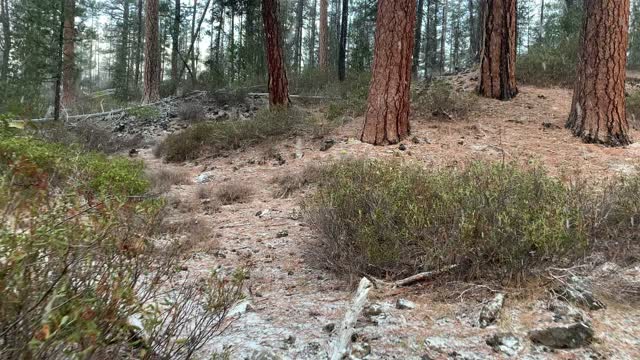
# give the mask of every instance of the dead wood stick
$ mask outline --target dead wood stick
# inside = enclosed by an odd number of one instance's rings
[[[338,336],[332,347],[331,354],[331,360],[341,360],[348,355],[351,344],[351,339],[353,334],[356,321],[363,309],[367,300],[369,291],[372,287],[372,283],[365,277],[363,277],[360,282],[351,306],[347,311],[343,320],[338,329]]]
[[[452,270],[459,265],[451,265],[439,270],[419,273],[403,279],[391,282],[387,282],[379,279],[373,279],[377,285],[389,286],[394,287],[404,287],[413,285],[417,283],[426,281],[432,279],[437,276],[444,273]]]

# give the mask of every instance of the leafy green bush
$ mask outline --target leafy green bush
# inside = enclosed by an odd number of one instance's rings
[[[513,165],[477,163],[461,170],[425,170],[418,166],[389,162],[356,160],[340,162],[328,167],[316,195],[308,200],[304,206],[308,221],[321,236],[318,251],[314,251],[322,262],[338,273],[354,274],[367,273],[379,276],[402,276],[458,264],[459,274],[467,277],[508,276],[532,270],[533,266],[542,263],[557,263],[580,255],[588,246],[588,228],[575,194],[558,181],[547,176],[537,167],[521,169]]]
[[[129,116],[133,116],[140,120],[145,120],[154,119],[160,117],[160,113],[158,109],[152,106],[138,106],[138,107],[127,109],[126,111]]]
[[[473,93],[459,92],[454,90],[452,85],[446,81],[436,80],[430,84],[423,90],[416,93],[413,100],[414,107],[419,111],[426,111],[434,116],[443,116],[452,119],[464,119],[477,103],[477,98]]]
[[[167,161],[176,162],[196,159],[202,156],[220,156],[223,152],[237,149],[243,146],[259,143],[275,137],[289,136],[311,131],[315,131],[320,124],[312,117],[308,117],[302,111],[292,108],[291,109],[263,110],[257,113],[255,118],[248,120],[232,120],[220,122],[211,122],[197,124],[181,132],[169,135],[154,151],[157,157],[163,156]]]
[[[203,344],[221,331],[224,318],[234,303],[242,297],[243,271],[230,278],[216,273],[197,283],[178,282],[176,269],[181,267],[184,243],[162,244],[154,240],[162,215],[163,201],[145,196],[148,186],[140,163],[121,158],[81,152],[78,148],[48,143],[20,134],[2,132],[0,136],[0,207],[4,208],[0,232],[0,358],[30,358],[45,359],[105,357],[116,353],[128,358],[190,358]]]

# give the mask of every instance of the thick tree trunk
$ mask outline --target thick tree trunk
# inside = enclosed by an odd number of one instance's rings
[[[444,0],[443,6],[442,31],[441,35],[440,58],[439,64],[440,68],[440,72],[443,73],[445,72],[445,64],[446,42],[447,34],[448,4],[448,0]]]
[[[289,106],[288,82],[285,67],[278,20],[277,16],[278,12],[278,7],[277,0],[262,0],[262,12],[266,42],[266,48],[269,78],[268,83],[270,106]]]
[[[64,107],[68,107],[76,101],[76,88],[75,49],[75,0],[64,0],[65,9],[64,14],[64,29],[63,36],[64,38],[63,53],[62,96],[62,104]]]
[[[329,50],[328,48],[329,44],[328,21],[328,0],[320,0],[320,11],[319,34],[319,60],[320,70],[327,71],[329,64],[328,54]]]
[[[161,78],[159,32],[159,0],[146,0],[145,7],[145,50],[144,48],[145,62],[144,87],[143,103],[149,103],[154,102],[160,99],[160,95],[159,91]]]
[[[348,26],[348,22],[349,0],[343,0],[342,9],[342,14],[340,35],[338,67],[338,72],[339,80],[343,82],[346,78],[346,54],[347,42]]]
[[[8,77],[9,69],[10,54],[12,45],[11,28],[8,0],[0,0],[0,21],[2,21],[3,41],[3,46],[2,61],[0,65],[0,82],[3,83],[7,82]]]
[[[625,87],[628,33],[629,29],[629,0],[585,0],[585,13],[582,31],[582,43],[571,112],[566,127],[587,143],[599,143],[611,146],[622,146],[630,144],[629,127],[626,117],[625,100]]]
[[[422,30],[424,7],[424,0],[418,0],[417,11],[417,16],[414,39],[415,37],[415,42],[413,55],[412,72],[413,76],[417,78],[418,74],[419,63],[420,53],[422,41]]]
[[[483,96],[503,100],[508,100],[516,96],[518,92],[515,75],[516,53],[516,0],[489,0],[485,1],[484,42],[481,59],[481,71],[478,92]]]
[[[172,94],[175,94],[180,80],[179,78],[179,67],[178,63],[179,49],[180,23],[181,23],[181,0],[175,0],[175,10],[173,26],[172,33],[172,43],[171,66]]]
[[[378,10],[375,40],[374,61],[366,115],[361,140],[374,145],[383,145],[397,143],[409,135],[410,130],[409,121],[411,72],[416,16],[416,0],[379,0],[378,5]]]

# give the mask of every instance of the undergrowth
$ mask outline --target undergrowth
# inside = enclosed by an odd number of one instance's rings
[[[597,248],[620,253],[631,247],[637,247],[637,218],[640,213],[640,178],[627,179],[605,188],[616,189],[604,194],[581,182],[568,186],[549,176],[538,166],[522,167],[510,164],[476,163],[461,169],[424,169],[417,165],[407,165],[396,162],[348,160],[335,163],[325,169],[316,194],[305,201],[304,208],[308,222],[320,234],[320,240],[311,252],[322,265],[338,273],[358,276],[363,273],[384,277],[399,277],[456,266],[452,273],[465,279],[484,278],[509,279],[531,274],[544,265],[567,265],[580,258],[589,250]]]

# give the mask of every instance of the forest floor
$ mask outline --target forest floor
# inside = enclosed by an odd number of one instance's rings
[[[171,211],[169,217],[175,221],[198,221],[213,230],[207,245],[189,257],[183,276],[196,278],[218,268],[248,267],[251,277],[247,282],[247,300],[235,309],[225,332],[202,350],[205,359],[215,352],[228,351],[231,359],[323,359],[336,335],[330,333],[331,324],[339,324],[351,300],[354,284],[315,267],[308,261],[307,252],[315,236],[300,216],[300,202],[311,190],[304,189],[287,198],[276,197],[277,187],[272,181],[275,177],[302,171],[305,166],[348,157],[397,158],[422,163],[425,167],[461,165],[479,159],[541,163],[551,174],[563,177],[578,174],[596,178],[634,173],[640,157],[640,143],[619,149],[584,144],[563,128],[571,103],[571,90],[522,86],[516,100],[506,102],[481,99],[466,121],[447,121],[415,116],[411,119],[413,140],[407,140],[403,152],[398,146],[374,147],[357,141],[363,118],[355,119],[332,132],[328,137],[337,142],[328,151],[320,151],[323,139],[295,138],[240,150],[223,157],[182,164],[167,164],[153,157],[151,150],[142,150],[139,155],[150,169],[172,169],[188,172],[193,184],[173,186],[168,195],[188,207]],[[355,358],[381,359],[495,359],[511,357],[521,359],[640,359],[640,307],[609,300],[607,309],[585,313],[592,321],[596,339],[592,345],[573,350],[555,350],[532,344],[526,335],[529,330],[552,325],[554,313],[547,309],[550,296],[545,287],[532,285],[520,290],[457,282],[444,288],[425,283],[402,289],[373,289],[368,302],[381,305],[381,312],[371,311],[358,322],[356,346],[360,352]],[[222,206],[216,213],[208,213],[196,194],[205,184],[214,190],[224,183],[241,183],[254,189],[249,202]],[[506,293],[507,298],[498,323],[483,329],[478,326],[478,315],[483,305],[498,291]],[[518,340],[512,350],[494,351],[485,341],[488,336],[511,331]],[[640,265],[616,271],[640,280]],[[396,309],[396,301],[401,298],[416,303],[413,309]],[[593,261],[594,275],[614,266]],[[286,163],[269,160],[274,151],[282,155]],[[640,140],[640,132],[633,130],[633,137]],[[302,149],[303,157],[295,156]]]

